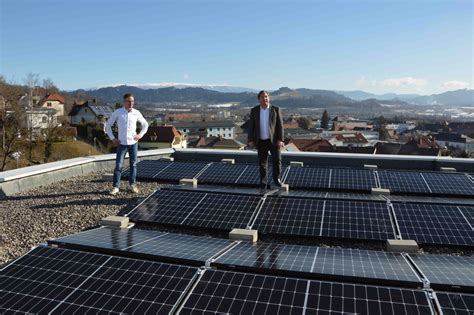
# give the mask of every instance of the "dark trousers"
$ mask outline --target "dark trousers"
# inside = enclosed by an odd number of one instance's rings
[[[275,181],[280,178],[281,168],[281,150],[274,145],[270,140],[259,140],[257,144],[258,155],[260,168],[260,184],[267,185],[268,181],[267,173],[268,163],[268,152],[270,151],[272,156],[273,170],[273,180]]]

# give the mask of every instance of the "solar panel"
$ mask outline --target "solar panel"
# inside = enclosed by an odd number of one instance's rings
[[[216,163],[212,163],[203,173],[198,176],[199,183],[225,184],[235,184],[239,178],[250,165],[242,164]]]
[[[409,203],[403,204],[394,202],[393,206],[400,231],[403,239],[411,239],[415,240],[419,243],[444,244],[463,245],[474,245],[474,232],[466,219],[461,212],[456,206],[431,204],[419,204]]]
[[[413,172],[394,171],[388,170],[377,170],[381,188],[390,189],[391,192],[402,193],[430,193],[430,190],[427,184],[421,175],[421,173]]]
[[[391,223],[390,216],[386,203],[380,202],[347,201],[345,200],[327,200],[325,204],[323,224],[321,236],[360,239],[386,240],[395,238],[395,233]]]
[[[436,295],[444,315],[445,314],[464,314],[466,315],[473,314],[474,310],[474,295],[470,294],[467,294],[436,292]]]
[[[238,179],[236,183],[242,185],[259,185],[260,183],[260,175],[259,166],[255,164],[256,165],[249,165]],[[273,182],[273,173],[272,164],[269,163],[268,168],[268,175],[267,173],[268,182],[271,183]],[[281,174],[284,174],[286,167],[282,165],[282,169]]]
[[[17,260],[0,271],[0,312],[55,313],[63,313],[70,314],[74,312],[83,314],[88,312],[95,313],[103,312],[128,313],[169,313],[199,269],[174,265],[122,258],[70,250],[39,247]]]
[[[392,195],[384,196],[389,200],[393,202],[405,202],[432,203],[441,204],[462,205],[474,205],[474,199],[464,198],[445,197],[427,196],[414,196]]]
[[[146,222],[153,222],[169,224],[181,224],[183,221],[196,206],[205,197],[205,193],[200,192],[165,190],[157,190],[142,203],[132,210],[128,215],[131,220]]]
[[[163,160],[142,160],[137,163],[137,179],[152,179],[160,172],[171,165],[174,162]],[[122,178],[128,178],[130,173],[130,169],[128,168],[122,172]]]
[[[291,190],[284,196],[293,197],[304,197],[313,198],[336,199],[358,200],[375,201],[387,201],[381,195],[377,194],[366,194],[358,193],[342,192],[320,191],[313,191],[295,190]]]
[[[372,170],[358,169],[340,169],[334,168],[331,172],[330,188],[334,189],[343,190],[347,190],[370,191],[372,188],[377,186],[375,180],[374,173]]]
[[[301,198],[283,198],[267,197],[257,217],[253,228],[264,234],[278,234],[297,235],[318,236],[320,235],[323,212],[324,200]]]
[[[178,181],[184,178],[195,178],[198,173],[207,165],[207,163],[199,162],[173,162],[168,168],[164,168],[153,177],[154,179],[162,181]]]
[[[433,193],[461,195],[474,196],[474,183],[471,182],[465,174],[436,173],[434,172],[427,172],[422,174],[423,178],[425,179],[430,188]]]
[[[432,288],[437,289],[453,289],[449,287],[470,287],[474,289],[474,257],[462,256],[453,256],[431,255],[425,254],[427,255],[416,255],[410,256],[430,282]]]
[[[212,265],[219,266],[233,266],[237,269],[255,271],[261,273],[263,269],[269,273],[299,276],[304,275],[310,277],[329,280],[336,279],[357,280],[358,283],[384,283],[391,284],[402,282],[405,286],[409,283],[414,286],[421,286],[421,281],[403,256],[379,251],[327,248],[308,246],[265,243],[252,244],[248,243],[241,243],[234,247],[216,260]]]
[[[285,181],[289,186],[293,188],[316,189],[326,189],[330,188],[330,174],[331,170],[328,168],[299,167],[290,167],[287,173]]]
[[[150,230],[108,228],[104,227],[60,238],[47,242],[51,244],[56,244],[63,247],[92,250],[122,255],[129,257],[152,257],[167,261],[185,261],[185,263],[196,263],[201,266],[206,263],[204,262],[233,243],[225,239],[170,233],[166,233]]]
[[[323,313],[396,314],[433,314],[426,292],[418,290],[400,289],[385,287],[314,281],[291,278],[218,271],[206,270],[181,309],[179,314],[202,313],[263,314],[286,314]]]
[[[474,206],[459,206],[458,208],[461,212],[465,219],[467,220],[471,227],[472,228],[474,229]]]
[[[249,222],[260,200],[259,195],[250,195],[225,193],[197,192],[181,190],[158,190],[141,204],[131,211],[129,215],[130,219],[137,221],[161,223],[199,227],[204,227],[220,229],[245,228]]]

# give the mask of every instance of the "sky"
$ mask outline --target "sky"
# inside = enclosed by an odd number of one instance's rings
[[[180,83],[223,85],[273,90],[282,87],[339,90],[361,90],[378,94],[386,92],[428,94],[474,87],[474,0],[409,0],[377,0],[369,1],[347,0],[320,1],[284,0],[267,1],[225,0],[156,1],[86,0],[67,1],[51,0],[0,0],[0,72],[8,81],[23,84],[28,73],[38,74],[41,79],[51,79],[62,91],[121,84]]]

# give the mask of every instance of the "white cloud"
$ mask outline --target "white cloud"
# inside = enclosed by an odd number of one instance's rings
[[[396,88],[413,88],[418,90],[425,86],[426,86],[426,80],[417,78],[409,77],[402,77],[400,78],[394,78],[384,79],[381,83],[382,86]]]
[[[439,88],[445,91],[451,90],[455,90],[469,88],[471,84],[467,82],[452,80],[454,81],[448,81],[443,83]]]
[[[190,79],[190,75],[186,73],[183,75],[184,80],[185,79],[186,80]]]

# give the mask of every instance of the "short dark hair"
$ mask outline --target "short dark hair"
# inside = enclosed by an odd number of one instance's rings
[[[263,93],[267,93],[268,95],[268,92],[264,90],[261,90],[258,94],[258,98],[257,96],[258,100]]]
[[[123,100],[125,100],[130,97],[134,97],[133,94],[129,93],[125,94],[124,93]]]

